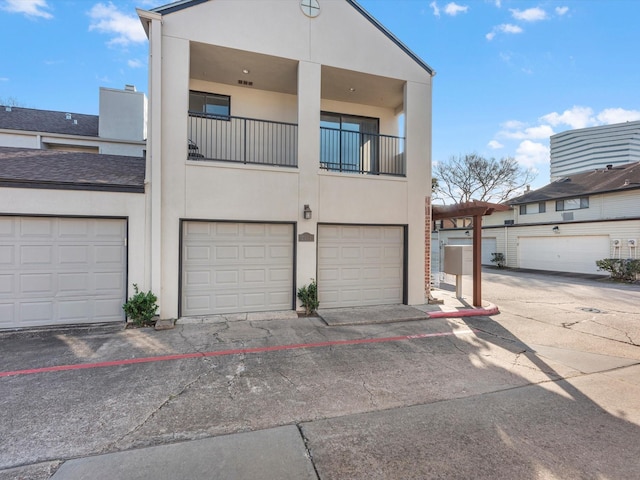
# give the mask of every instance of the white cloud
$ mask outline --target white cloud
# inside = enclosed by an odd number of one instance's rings
[[[99,3],[93,6],[89,13],[91,20],[89,30],[96,30],[99,32],[113,35],[113,38],[107,43],[110,45],[118,45],[125,46],[131,43],[141,43],[146,41],[146,36],[140,22],[137,17],[127,15],[119,11],[110,1],[108,4]]]
[[[547,15],[546,11],[538,7],[535,7],[524,10],[510,9],[513,17],[518,20],[530,22],[538,21],[546,19]]]
[[[488,144],[488,146],[492,149],[499,149],[504,148],[504,145],[499,142],[495,140],[491,140]]]
[[[132,59],[127,61],[127,63],[130,68],[140,68],[144,66],[144,63],[141,61],[137,59]]]
[[[509,120],[501,124],[502,129],[507,129],[512,130],[521,129],[526,127],[526,123],[516,120]]]
[[[470,7],[466,6],[459,5],[453,2],[451,2],[446,5],[444,10],[446,14],[451,16],[455,16],[460,13],[466,13]]]
[[[495,37],[497,33],[518,34],[523,32],[522,28],[516,25],[510,24],[502,24],[494,27],[492,32],[488,33],[485,37],[490,41]]]
[[[532,142],[531,140],[526,140],[521,142],[516,151],[515,160],[521,165],[527,168],[531,168],[537,165],[548,163],[550,158],[549,147],[541,143]]]
[[[627,110],[620,108],[610,108],[602,111],[597,115],[597,119],[600,123],[605,124],[610,124],[621,123],[631,121],[635,121],[640,120],[640,110]]]
[[[5,0],[4,4],[0,8],[3,10],[13,13],[21,13],[29,17],[37,17],[47,19],[53,18],[53,15],[45,10],[50,9],[50,8],[46,0]]]
[[[575,129],[596,125],[596,120],[593,116],[593,111],[590,107],[574,106],[570,110],[566,110],[561,114],[554,112],[548,114],[541,117],[540,120],[548,123],[553,126],[561,125],[562,124],[567,125]]]
[[[562,16],[566,14],[568,12],[569,8],[570,7],[564,6],[560,7],[556,7],[555,10],[556,14],[560,16]]]
[[[429,5],[433,10],[433,14],[437,17],[441,16],[440,15],[440,10],[436,2],[434,1],[429,4]]]
[[[523,140],[526,139],[547,139],[554,134],[553,128],[548,125],[539,125],[541,126],[532,127],[521,129],[517,129],[514,131],[501,131],[500,135],[507,138]]]

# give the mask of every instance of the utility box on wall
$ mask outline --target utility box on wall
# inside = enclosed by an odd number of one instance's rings
[[[444,248],[444,272],[448,274],[457,275],[473,275],[473,247],[470,245],[446,245]]]

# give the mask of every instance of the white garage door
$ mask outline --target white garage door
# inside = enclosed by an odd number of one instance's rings
[[[9,328],[125,321],[122,305],[126,300],[126,221],[121,219],[104,219],[2,216],[0,223],[0,328]]]
[[[318,231],[318,289],[320,308],[325,308],[387,304],[399,304],[403,302],[403,259],[404,231],[403,227],[386,226],[320,225]]]
[[[230,223],[226,222],[200,222],[186,221],[183,225],[182,280],[181,315],[185,316],[264,311],[289,310],[293,309],[293,224]]]
[[[518,254],[521,268],[578,273],[599,273],[595,264],[596,260],[609,257],[609,236],[556,236],[552,237],[518,237]]]

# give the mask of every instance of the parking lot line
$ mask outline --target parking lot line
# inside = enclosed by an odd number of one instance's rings
[[[338,340],[308,343],[268,346],[264,347],[245,348],[203,352],[199,352],[124,359],[111,361],[62,365],[29,369],[0,372],[0,377],[4,377],[39,374],[44,373],[88,369],[120,366],[144,363],[150,363],[164,361],[222,356],[263,353],[289,350],[319,348],[325,347],[406,341],[437,337],[456,336],[473,334],[478,331],[471,329],[461,329],[454,331],[418,334],[377,338],[367,338],[348,340]]]

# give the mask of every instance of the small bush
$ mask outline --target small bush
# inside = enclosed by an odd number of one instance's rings
[[[311,279],[311,282],[308,286],[306,285],[298,289],[297,296],[300,300],[305,309],[305,314],[310,315],[315,312],[319,305],[317,294],[317,285],[314,279]]]
[[[614,259],[610,258],[608,259],[597,260],[596,263],[598,270],[609,272],[612,279],[627,282],[634,282],[640,272],[640,259]]]
[[[133,284],[135,294],[123,305],[123,309],[127,317],[137,326],[148,326],[154,323],[152,320],[156,313],[159,307],[156,303],[157,297],[150,291],[145,293],[139,291],[137,284]]]
[[[504,255],[501,253],[491,253],[492,259],[491,257],[491,262],[497,264],[498,268],[502,268],[505,266],[506,262]]]

